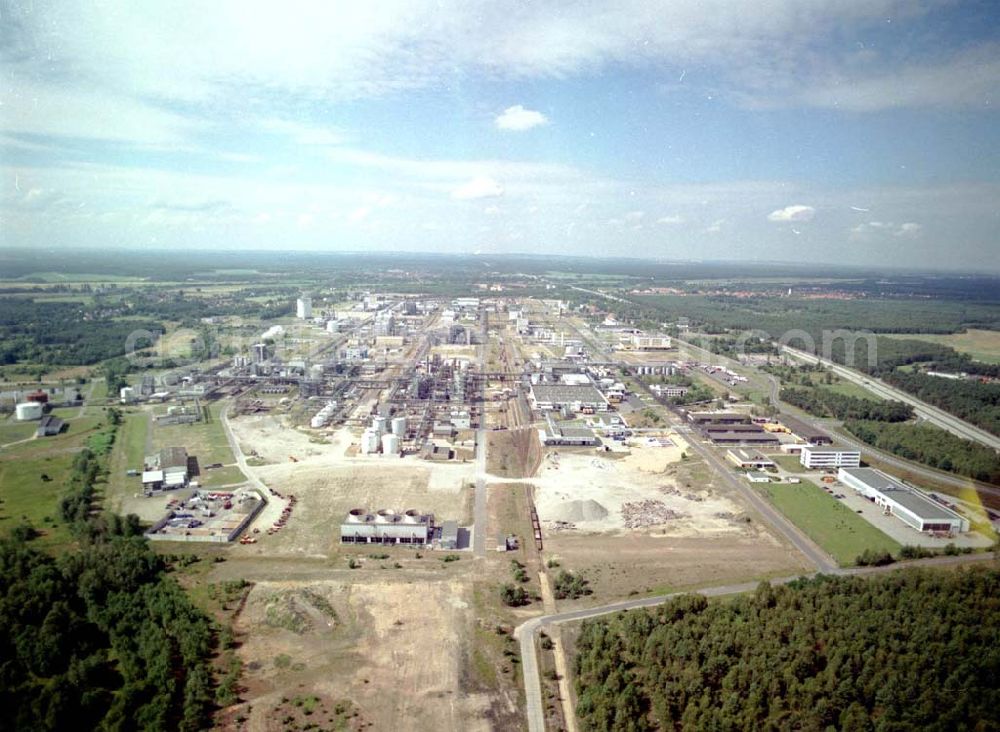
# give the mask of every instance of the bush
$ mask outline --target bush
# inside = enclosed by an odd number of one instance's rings
[[[856,557],[855,564],[859,566],[884,566],[892,563],[895,561],[890,552],[886,550],[875,550],[867,549]]]
[[[589,582],[580,575],[565,570],[561,570],[554,581],[554,597],[557,599],[576,599],[582,596],[592,594],[592,590],[589,586]]]
[[[505,584],[501,589],[501,600],[506,606],[513,607],[517,607],[525,605],[529,603],[529,599],[528,594],[523,587],[515,586],[511,584]]]
[[[909,560],[930,557],[934,555],[934,552],[921,546],[905,545],[900,549],[900,558]]]

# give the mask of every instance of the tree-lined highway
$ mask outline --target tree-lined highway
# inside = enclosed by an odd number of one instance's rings
[[[846,367],[824,358],[787,346],[781,346],[782,351],[800,360],[814,364],[818,363],[830,369],[838,376],[863,387],[882,398],[899,401],[911,406],[919,417],[959,437],[979,443],[1000,451],[1000,437],[995,436],[941,409],[927,403],[878,379]]]

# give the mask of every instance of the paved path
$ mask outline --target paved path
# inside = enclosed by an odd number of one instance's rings
[[[473,550],[474,558],[485,558],[486,554],[487,520],[486,464],[486,448],[487,432],[481,428],[476,431],[476,461],[474,507]]]
[[[653,607],[686,594],[700,594],[711,598],[753,591],[760,582],[744,582],[710,587],[689,591],[616,602],[601,606],[541,616],[526,621],[515,628],[514,636],[520,644],[522,672],[526,696],[526,711],[529,732],[544,732],[544,710],[535,641],[539,631],[551,626],[593,618],[626,610]],[[825,573],[844,576],[878,574],[919,566],[946,566],[996,560],[992,552],[953,557],[945,556],[881,567],[838,569]],[[808,575],[798,575],[770,580],[770,584],[785,584]]]
[[[261,491],[264,496],[268,496],[269,492],[268,488],[257,476],[247,463],[246,458],[229,424],[228,413],[232,403],[229,403],[221,410],[219,414],[229,446],[236,460],[236,464],[247,479],[254,487]]]

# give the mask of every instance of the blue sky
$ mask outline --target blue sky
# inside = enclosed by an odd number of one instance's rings
[[[0,1],[0,246],[318,249],[619,254],[665,258],[811,261],[997,271],[1000,48],[997,3],[879,0],[720,2],[373,2],[53,3]]]

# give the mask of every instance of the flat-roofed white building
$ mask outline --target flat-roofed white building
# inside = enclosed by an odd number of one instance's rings
[[[387,509],[371,513],[364,509],[357,508],[350,511],[341,525],[341,542],[346,544],[359,543],[426,545],[433,539],[435,527],[433,514],[421,514],[413,509],[400,513]]]
[[[905,484],[878,470],[870,468],[841,468],[838,472],[838,479],[843,483],[862,495],[874,501],[878,506],[918,531],[927,532],[959,533],[968,531],[970,527],[967,519],[937,502],[922,492]]]
[[[756,449],[750,448],[733,448],[728,450],[726,456],[728,460],[737,466],[744,469],[761,469],[775,467],[774,461]]]
[[[608,402],[598,389],[591,384],[577,385],[553,384],[533,384],[530,391],[530,400],[534,409],[541,411],[557,410],[566,407],[575,412],[602,411],[608,411]]]
[[[826,445],[820,446],[804,444],[800,453],[800,461],[803,466],[812,469],[837,468],[859,468],[861,455],[860,451],[845,447],[833,445]]]

